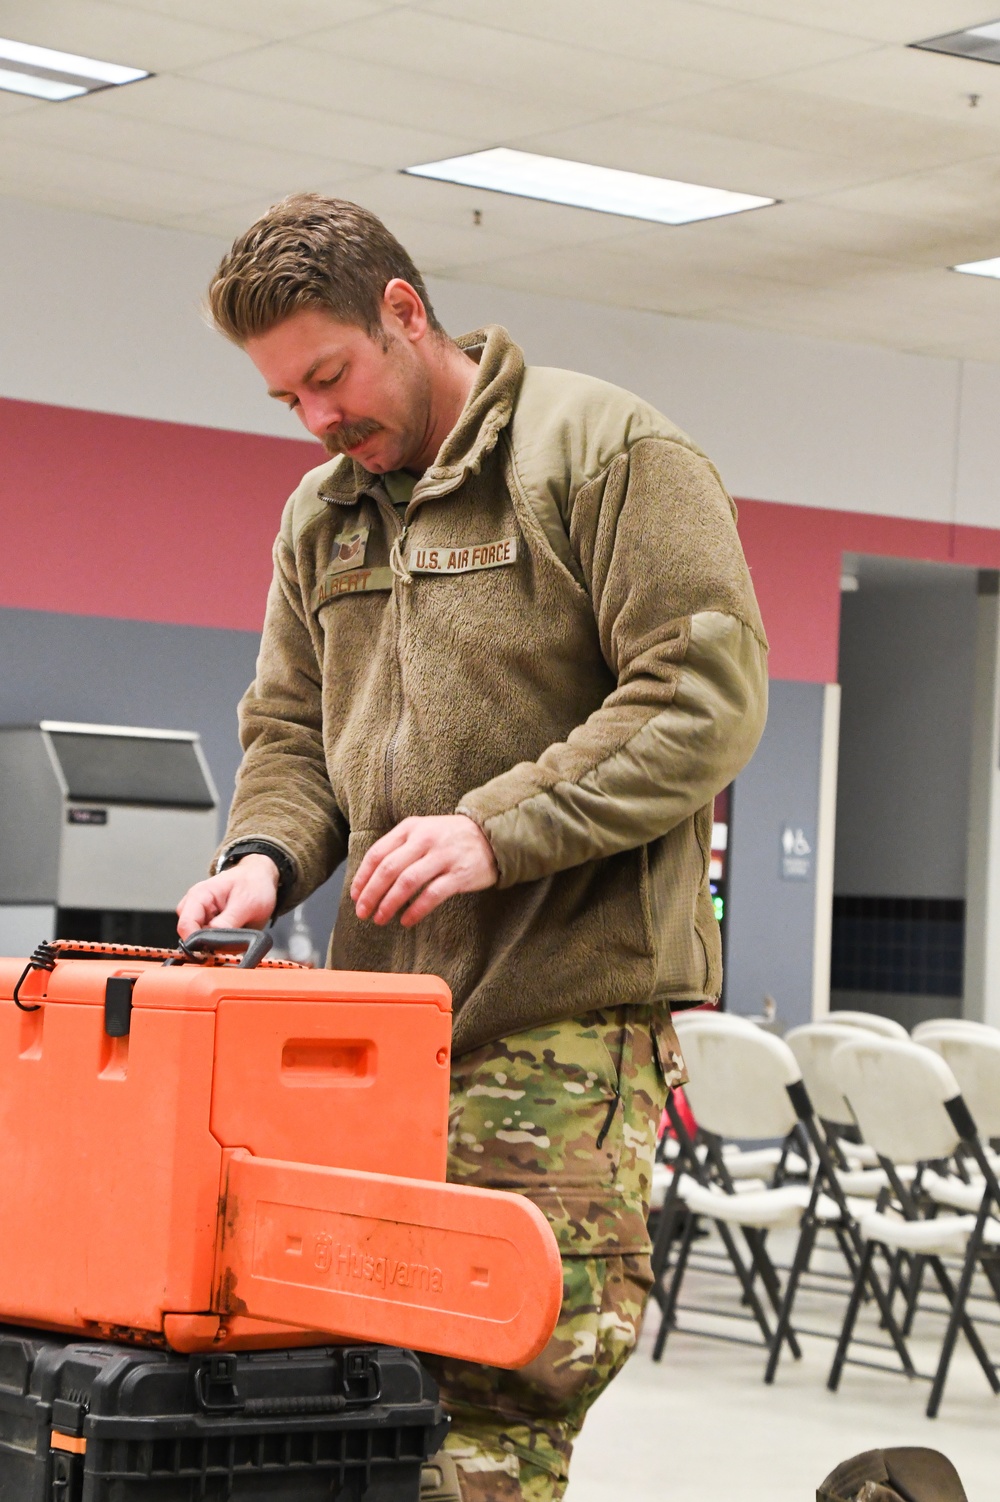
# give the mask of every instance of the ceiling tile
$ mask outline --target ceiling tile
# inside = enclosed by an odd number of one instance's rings
[[[749,214],[715,222],[721,228],[730,225],[745,238],[763,242],[772,241],[784,247],[796,246],[803,257],[821,261],[828,255],[845,253],[883,261],[900,268],[910,265],[936,267],[946,264],[963,242],[960,231],[952,221],[918,223],[887,212],[863,212],[829,205],[825,199],[808,199],[780,204],[765,215]],[[708,223],[691,229],[712,227]]]
[[[883,174],[946,163],[1000,149],[1000,96],[996,108],[965,108],[949,121],[875,103],[852,101],[779,82],[730,86],[707,95],[686,98],[644,113],[642,118],[669,126],[710,132],[724,137],[833,156],[843,156],[855,161],[860,176],[870,179]]]
[[[733,10],[726,11],[692,0],[620,0],[616,5],[596,0],[505,0],[501,19],[490,14],[490,24],[524,35],[564,43],[568,37],[606,55],[624,56],[667,67],[718,74],[728,78],[757,78],[854,54],[868,45],[865,39]],[[482,0],[425,0],[418,8],[470,22],[483,19]]]
[[[557,252],[532,252],[517,258],[476,265],[477,278],[489,285],[507,286],[612,305],[637,308],[682,316],[698,316],[720,299],[719,277],[716,272],[697,267],[668,268],[648,264],[629,252],[598,246],[573,247]],[[462,267],[442,268],[440,275],[452,274],[461,279],[469,279]],[[734,271],[731,278],[734,289],[752,280]]]
[[[822,23],[823,29],[855,36],[903,44],[981,23],[984,17],[983,0],[823,0],[821,11],[806,11],[800,0],[700,0],[706,7],[722,12],[719,24],[725,24],[725,13],[731,11],[802,25]]]
[[[277,40],[290,38],[376,14],[380,11],[397,7],[399,0],[278,0],[211,0],[210,13],[214,24],[229,29],[250,31],[263,38]],[[129,8],[174,20],[199,23],[206,14],[205,0],[128,0]]]
[[[17,114],[22,114],[29,111],[53,108],[50,104],[17,94],[0,91],[0,119]]]
[[[421,128],[363,119],[331,109],[276,99],[189,78],[161,77],[149,81],[140,89],[107,90],[87,101],[88,106],[113,115],[125,131],[130,120],[143,120],[166,128],[177,122],[206,134],[292,152],[298,151],[371,167],[403,167],[415,159],[428,160],[467,149],[467,138],[433,133]]]
[[[109,112],[85,107],[92,101],[80,100],[81,107],[72,112],[52,110],[43,119],[33,120],[18,116],[0,123],[0,139],[18,148],[29,143],[152,169],[230,185],[225,197],[247,190],[281,196],[292,187],[306,187],[335,176],[339,165],[324,156],[278,150],[255,143],[241,143],[182,128],[133,120],[124,132],[120,121]],[[343,174],[365,175],[365,168],[340,166]],[[0,181],[4,170],[0,160]]]
[[[758,289],[753,298],[741,297],[738,302],[724,293],[715,307],[715,313],[733,321],[765,324],[777,314],[800,332],[811,332],[821,336],[887,344],[916,353],[932,337],[937,343],[949,338],[961,345],[963,326],[970,332],[983,321],[982,297],[964,298],[952,284],[964,280],[943,271],[925,272],[879,272],[858,279],[855,283],[813,292],[787,284]],[[929,317],[914,318],[914,308],[933,309]],[[1000,323],[998,319],[995,340],[1000,351]]]
[[[825,288],[870,272],[895,269],[895,263],[866,251],[863,247],[810,245],[801,234],[782,235],[776,219],[770,225],[750,224],[751,216],[747,215],[671,229],[644,231],[617,242],[609,249],[633,259],[635,265],[658,267],[667,272],[694,271],[715,277],[722,288],[732,271],[741,276],[792,283],[805,287]]]
[[[966,237],[994,233],[1000,241],[1000,154],[925,172],[916,172],[825,194],[821,202],[830,210],[845,209],[860,213],[869,212],[923,223],[934,228],[947,227],[958,246]]]
[[[1000,120],[1000,67],[975,60],[893,46],[877,48],[851,57],[794,72],[781,81],[785,87],[807,91],[812,96],[829,96],[870,106],[894,109],[968,125],[974,124],[969,94],[976,94],[975,121],[986,119],[994,128]]]
[[[238,25],[232,29],[143,12],[126,3],[114,3],[110,0],[4,0],[0,15],[0,29],[5,36],[28,43],[73,52],[156,72],[196,64],[256,45],[260,39],[248,28]],[[204,7],[202,14],[214,15],[214,7]]]
[[[472,79],[443,86],[440,80],[391,67],[355,60],[338,61],[331,53],[308,50],[305,46],[275,44],[187,71],[188,76],[278,99],[286,99],[407,127],[415,122],[432,131],[463,135],[468,150],[515,138],[528,132],[557,128],[591,118],[597,111],[585,100],[574,105],[539,94],[512,95]]]
[[[122,205],[128,204],[128,218],[141,222],[162,223],[167,216],[210,205],[219,199],[219,183],[194,178],[191,174],[163,172],[144,166],[98,158],[36,143],[19,143],[16,151],[5,152],[2,173],[2,190],[12,195],[30,197],[33,201],[77,208],[86,211],[123,218]]]
[[[684,73],[635,58],[625,59],[578,43],[579,32],[566,33],[558,42],[521,35],[502,29],[502,16],[496,25],[469,22],[410,9],[398,9],[309,38],[309,47],[324,48],[339,62],[354,60],[381,68],[387,59],[405,59],[406,70],[465,87],[478,82],[513,96],[537,97],[569,106],[575,118],[587,118],[639,108],[674,96],[674,77],[681,91],[685,91]]]

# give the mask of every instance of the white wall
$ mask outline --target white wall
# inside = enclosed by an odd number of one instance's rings
[[[946,898],[965,898],[970,766],[973,720],[977,597],[975,571],[930,565],[873,565],[883,576],[866,578],[862,559],[860,591],[843,596],[840,669],[842,695],[836,831],[835,892],[841,895]]]
[[[719,464],[731,489],[740,495],[806,505],[1000,527],[995,477],[1000,470],[1000,367],[976,365],[579,303],[462,282],[432,281],[432,292],[444,323],[455,332],[489,320],[505,322],[534,361],[580,368],[636,390],[689,430]],[[264,397],[249,362],[201,324],[197,305],[224,244],[210,238],[6,200],[0,200],[0,279],[5,290],[0,333],[0,396],[248,431],[299,436],[295,421]]]

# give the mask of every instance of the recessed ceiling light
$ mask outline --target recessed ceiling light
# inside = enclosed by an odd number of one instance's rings
[[[939,52],[991,63],[1000,63],[1000,20],[957,31],[910,44],[914,48]]]
[[[114,86],[118,86],[152,76],[147,71],[7,39],[0,38],[0,90],[29,95],[50,101],[61,101]]]
[[[958,272],[1000,279],[1000,257],[957,265],[951,268]]]
[[[774,204],[773,199],[504,148],[496,148],[407,168],[406,173],[467,186],[660,223],[675,225],[733,214]]]

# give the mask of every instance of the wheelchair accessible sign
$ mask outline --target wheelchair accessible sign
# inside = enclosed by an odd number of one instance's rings
[[[781,830],[780,843],[781,848],[780,865],[781,880],[789,881],[808,881],[812,876],[813,847],[802,828],[791,824],[785,824]]]

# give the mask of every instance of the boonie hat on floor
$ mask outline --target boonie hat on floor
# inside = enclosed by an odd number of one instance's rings
[[[921,1447],[900,1447],[866,1452],[841,1463],[817,1489],[817,1502],[969,1502],[953,1464],[941,1452]]]

